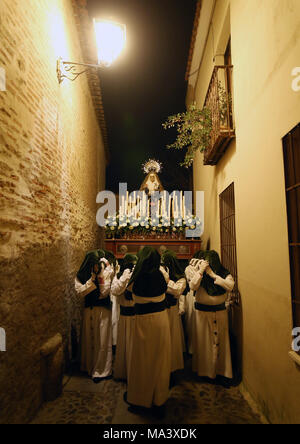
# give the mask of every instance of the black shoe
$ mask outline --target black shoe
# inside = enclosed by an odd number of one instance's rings
[[[128,408],[128,410],[129,412],[134,414],[146,416],[150,414],[151,414],[151,409],[141,406],[130,404]]]
[[[129,405],[128,410],[130,412],[136,414],[145,414],[150,411],[150,409],[145,407],[132,404],[127,400],[127,392],[128,391],[124,392],[123,397],[124,402],[128,404]]]
[[[100,382],[104,379],[99,377],[96,377],[92,378],[92,381],[96,384],[100,383]]]
[[[171,373],[170,376],[169,389],[171,389],[176,385],[176,381],[175,377],[173,373]]]
[[[153,406],[152,408],[152,412],[154,417],[161,420],[164,419],[164,418],[166,414],[166,410],[165,405],[160,405],[162,406]]]
[[[94,377],[92,378],[93,382],[97,384],[104,380],[108,380],[112,379],[113,375],[112,377],[112,374],[104,377]]]
[[[222,376],[217,376],[215,382],[216,380],[216,384],[221,386],[226,389],[230,389],[233,385],[233,383],[232,379],[227,378]]]
[[[136,414],[137,414],[141,413],[141,409],[139,407],[132,405],[130,405],[127,410],[131,413]]]
[[[108,380],[113,379],[113,375],[111,374],[112,375],[108,375],[108,376],[103,378],[104,380]]]

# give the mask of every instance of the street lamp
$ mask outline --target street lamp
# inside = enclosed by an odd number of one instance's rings
[[[121,24],[106,20],[94,19],[93,21],[94,25],[95,37],[98,54],[98,65],[64,61],[60,57],[57,62],[57,77],[60,84],[66,78],[72,81],[76,80],[78,76],[84,73],[91,68],[97,69],[110,66],[118,57],[124,48],[126,41],[126,25]]]

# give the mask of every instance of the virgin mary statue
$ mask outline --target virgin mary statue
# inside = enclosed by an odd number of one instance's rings
[[[147,175],[143,182],[141,186],[140,191],[145,191],[147,195],[148,194],[152,194],[157,191],[162,192],[164,189],[158,175],[161,169],[161,164],[158,162],[154,160],[150,160],[143,165],[143,169],[144,171]]]

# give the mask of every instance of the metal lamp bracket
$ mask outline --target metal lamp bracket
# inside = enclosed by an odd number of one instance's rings
[[[59,84],[61,84],[65,78],[71,81],[75,81],[80,75],[86,72],[91,68],[98,69],[102,67],[102,65],[97,65],[87,64],[72,62],[63,61],[61,57],[57,60],[57,76]]]

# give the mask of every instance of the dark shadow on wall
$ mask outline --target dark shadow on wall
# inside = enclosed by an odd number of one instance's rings
[[[242,300],[240,297],[239,303],[231,305],[229,311],[230,338],[233,370],[233,385],[237,386],[242,382],[243,372],[243,315]]]

